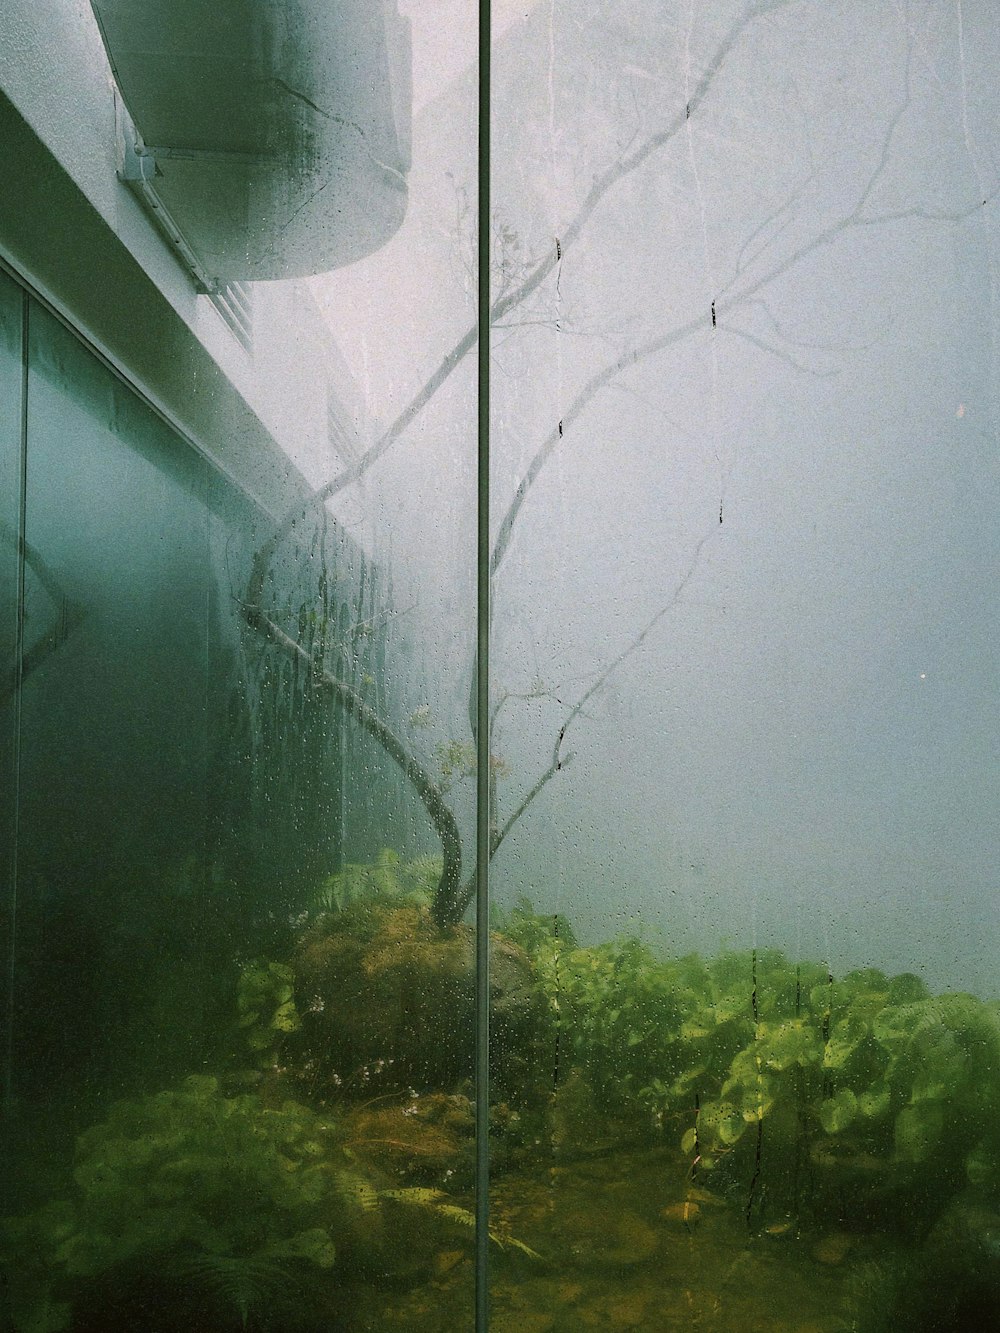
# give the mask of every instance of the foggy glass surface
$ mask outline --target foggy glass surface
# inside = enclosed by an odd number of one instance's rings
[[[255,514],[217,478],[208,511],[206,466],[60,327],[36,310],[31,403],[30,540],[72,608],[85,604],[79,625],[51,604],[50,588],[31,587],[28,624],[40,643],[52,624],[70,624],[76,641],[54,640],[53,659],[25,689],[23,712],[21,903],[15,960],[16,1038],[10,1075],[35,1154],[16,1175],[28,1184],[60,1128],[62,1101],[97,1118],[109,1097],[159,1090],[170,1075],[230,1065],[238,969],[249,956],[289,951],[329,870],[344,855],[375,862],[385,842],[406,834],[385,796],[395,790],[382,755],[345,731],[325,700],[310,697],[304,674],[250,642],[240,648],[230,606],[254,553]],[[316,604],[318,582],[333,581],[329,652],[351,657],[339,670],[367,695],[381,667],[378,630],[363,632],[378,596],[348,538],[310,534],[307,561],[295,547],[271,580],[277,614],[296,623]],[[334,1079],[380,1080],[386,1033],[362,1013],[362,1030],[345,1054],[360,1066],[325,1071]],[[448,1034],[471,1051],[471,1027],[461,1036],[462,992],[446,984]],[[418,1003],[410,1021],[433,1030],[434,1016]],[[352,759],[349,795],[339,777],[344,752]],[[321,1013],[322,969],[308,999]]]
[[[19,562],[18,549],[22,484],[21,396],[22,376],[22,321],[23,299],[20,289],[4,274],[0,273],[0,660],[3,674],[0,683],[0,890],[0,948],[8,961],[11,947],[10,919],[14,896],[16,808],[16,749],[17,735],[15,697],[17,675]],[[10,995],[6,960],[4,996],[2,1004],[4,1050],[8,1049],[11,1032],[9,1007]]]
[[[491,1179],[495,1220],[544,1255],[558,1277],[498,1259],[492,1305],[502,1327],[543,1309],[553,1328],[958,1328],[996,1321],[1000,1280],[989,1250],[998,1209],[997,845],[997,501],[997,15],[989,4],[568,4],[546,0],[494,39],[493,751],[499,776],[493,890],[500,926],[533,956],[542,1014],[518,1106],[498,1106],[494,1131],[512,1164]]]
[[[17,821],[17,917],[4,899],[13,1018],[5,1050],[0,1325],[18,1333],[473,1328],[475,1191],[489,1186],[490,1325],[499,1333],[598,1329],[927,1333],[1000,1324],[1000,1011],[997,898],[997,89],[1000,25],[987,2],[494,0],[493,73],[492,550],[491,716],[476,719],[476,13],[464,0],[408,0],[414,60],[399,83],[404,30],[392,4],[359,6],[336,42],[339,7],[273,6],[211,60],[200,49],[243,2],[188,26],[181,3],[132,41],[136,0],[94,0],[136,134],[121,217],[150,227],[149,182],[202,249],[179,258],[191,324],[163,343],[175,384],[201,335],[221,364],[217,402],[194,371],[187,389],[208,437],[188,439],[35,298],[0,273],[0,644],[12,655],[23,588],[22,688],[0,744],[0,820]],[[492,863],[489,1182],[474,1177],[476,726],[489,726]],[[216,274],[246,283],[243,341],[215,343],[222,292],[193,294]],[[28,371],[26,534],[18,551],[22,366]]]
[[[319,672],[341,681],[381,717],[398,718],[401,685],[387,645],[392,609],[379,565],[332,516],[304,504],[292,537],[270,557],[260,597],[269,615],[304,644],[305,662],[250,632],[241,614],[259,554],[275,526],[38,303],[29,303],[25,622],[19,719],[18,892],[10,965],[11,1039],[4,1056],[6,1208],[34,1221],[7,1222],[5,1260],[17,1254],[8,1314],[18,1328],[58,1293],[70,1297],[53,1322],[129,1327],[157,1316],[157,1327],[211,1318],[219,1327],[264,1303],[285,1328],[313,1327],[335,1308],[360,1321],[384,1279],[396,1284],[433,1261],[427,1238],[466,1242],[468,1212],[438,1212],[438,1185],[472,1186],[461,1158],[471,1139],[473,936],[465,925],[441,949],[425,903],[440,874],[420,825],[395,763],[325,692]],[[18,1242],[41,1227],[40,1253],[53,1235],[44,1219],[74,1209],[80,1261],[28,1264]],[[323,1143],[325,1155],[300,1193],[260,1194],[281,1159],[306,1168]],[[13,423],[11,471],[19,460],[21,357],[11,358]],[[201,1186],[172,1184],[188,1161],[200,1160]],[[346,949],[337,950],[337,913],[354,922]],[[110,1262],[121,1271],[111,1305],[102,1275]],[[17,606],[17,540],[11,540],[11,610]],[[268,1144],[255,1166],[243,1158],[258,1136]],[[140,1199],[132,1158],[151,1179]],[[23,297],[10,283],[17,334]],[[233,1121],[229,1147],[212,1125]]]
[[[197,296],[193,331],[138,303],[130,315],[146,344],[162,328],[163,374],[154,387],[121,376],[38,299],[0,272],[0,555],[0,623],[7,664],[15,663],[18,596],[24,619],[19,695],[3,700],[3,860],[16,855],[17,879],[0,912],[11,1020],[4,1029],[0,1325],[15,1330],[363,1329],[429,1309],[426,1288],[448,1273],[449,1328],[472,1328],[475,929],[466,921],[475,784],[466,748],[449,749],[456,711],[467,728],[468,666],[475,628],[475,386],[470,364],[380,461],[400,401],[439,354],[421,309],[349,367],[342,350],[358,335],[331,301],[324,269],[382,247],[421,188],[426,150],[409,184],[408,27],[393,5],[251,7],[225,62],[211,46],[239,6],[191,22],[191,6],[153,16],[126,0],[103,0],[70,16],[95,58],[107,40],[113,68],[97,70],[130,183],[157,251],[188,283],[247,278],[247,286]],[[469,248],[473,218],[455,218],[454,196],[422,214],[363,275],[372,295],[422,269],[427,249]],[[22,369],[27,368],[25,536],[19,549]],[[415,72],[425,100],[440,74],[422,45]],[[121,183],[115,204],[135,240],[134,203]],[[477,126],[468,118],[454,130],[466,163]],[[166,209],[191,246],[184,251],[156,211]],[[205,346],[221,360],[228,383],[200,362]],[[185,438],[176,421],[199,420],[207,437]],[[187,404],[168,397],[188,365]],[[238,301],[244,323],[216,323]],[[29,346],[19,347],[23,308],[29,311]]]

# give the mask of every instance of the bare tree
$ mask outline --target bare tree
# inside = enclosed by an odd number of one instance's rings
[[[774,257],[767,257],[797,206],[797,190],[746,236],[731,271],[710,304],[628,346],[585,379],[538,444],[516,486],[498,526],[490,554],[490,574],[495,590],[522,511],[535,484],[557,452],[566,449],[578,424],[598,397],[647,361],[707,331],[744,340],[800,369],[806,369],[797,346],[765,307],[771,331],[767,338],[743,326],[737,317],[761,306],[769,290],[820,250],[838,243],[850,233],[912,220],[938,225],[961,222],[985,204],[979,197],[953,212],[914,204],[890,208],[876,202],[887,181],[899,127],[910,104],[908,60],[904,90],[883,129],[880,150],[849,207]],[[288,656],[312,666],[314,682],[373,738],[405,775],[425,809],[441,843],[444,863],[433,914],[443,927],[459,920],[475,893],[474,874],[463,877],[461,836],[445,785],[417,755],[415,747],[381,717],[353,686],[324,664],[318,666],[306,647],[281,627],[264,604],[264,587],[273,559],[303,513],[300,507],[289,513],[256,554],[244,606],[247,625]],[[597,175],[560,235],[540,258],[498,281],[489,319],[493,327],[509,324],[561,265],[618,185],[653,165],[658,153],[685,131],[702,111],[721,73],[755,24],[804,0],[765,0],[745,3],[694,82],[678,113],[636,143],[628,145]],[[492,823],[490,846],[493,856],[549,783],[572,761],[566,740],[592,699],[662,624],[696,574],[703,551],[718,526],[712,514],[676,581],[654,613],[563,707],[563,715],[547,761],[503,815],[500,806],[500,765],[490,774]],[[309,503],[317,508],[360,478],[395,445],[476,345],[479,330],[473,322],[445,352],[422,386],[377,440],[349,466],[315,491]],[[488,721],[491,745],[503,709],[520,695],[502,694]],[[474,739],[477,723],[473,664],[468,721]]]

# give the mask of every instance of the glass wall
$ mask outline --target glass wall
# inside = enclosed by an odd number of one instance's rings
[[[16,701],[19,681],[20,622],[18,616],[20,572],[19,548],[23,484],[22,414],[23,364],[22,352],[23,306],[20,290],[0,272],[0,497],[0,650],[3,666],[0,700],[0,847],[2,854],[0,877],[3,911],[0,938],[4,961],[3,1035],[5,1064],[9,1057],[12,1039],[11,1010],[11,960],[16,875],[17,748],[18,738]],[[9,1115],[11,1105],[6,1076],[4,1115]]]
[[[495,1264],[492,1306],[499,1327],[760,1330],[991,1328],[1000,1317],[1000,1270],[991,1249],[1000,1219],[996,617],[988,609],[1000,567],[997,519],[997,185],[996,12],[985,4],[543,4],[494,39],[494,732],[502,844],[494,863],[494,903],[506,943],[529,954],[540,1016],[521,1082],[518,1134],[498,1104],[494,1221],[544,1256],[540,1268],[512,1255]]]
[[[203,249],[155,256],[249,283],[238,353],[217,343],[206,293],[177,337],[177,367],[203,337],[240,412],[190,440],[31,293],[0,271],[0,821],[3,830],[5,1014],[0,1326],[22,1333],[473,1329],[478,1278],[496,1333],[600,1330],[915,1333],[1000,1327],[1000,919],[997,915],[998,266],[997,17],[985,2],[494,0],[493,56],[491,544],[476,552],[476,12],[461,0],[411,0],[412,118],[395,54],[378,45],[387,3],[338,35],[304,3],[235,51],[209,108],[229,107],[226,169],[199,177],[219,143],[192,147],[205,105],[185,83],[186,150],[152,149],[156,61],[118,64],[129,152],[161,157],[118,201],[133,225],[150,183]],[[489,791],[492,901],[489,1032],[476,1032],[475,796]],[[492,579],[490,713],[475,713],[477,559]],[[282,476],[238,487],[219,460],[248,458],[252,430],[266,435]],[[95,0],[90,50],[124,39],[132,5]],[[489,1117],[476,1123],[476,1037],[490,1044]],[[160,64],[207,65],[165,22]],[[488,1266],[476,1265],[475,1208],[489,1193]],[[490,772],[476,773],[476,741],[489,728]],[[489,1179],[477,1172],[477,1134],[489,1139]]]
[[[447,973],[440,977],[430,905],[442,866],[385,737],[397,723],[402,686],[387,662],[406,658],[390,631],[394,616],[388,580],[376,561],[327,510],[301,502],[293,533],[268,548],[280,520],[260,511],[37,301],[3,274],[4,622],[8,679],[3,701],[5,1018],[4,1081],[4,1327],[19,1328],[327,1327],[329,1318],[362,1319],[371,1288],[432,1267],[437,1231],[464,1245],[467,1212],[441,1212],[436,1186],[460,1172],[472,1131],[467,1095],[439,1096],[440,1082],[469,1091],[472,1051],[470,933],[449,941]],[[251,594],[268,622],[264,633],[246,607]],[[419,1160],[398,1164],[403,1133]]]
[[[398,1306],[429,1312],[446,1277],[450,1327],[473,1327],[475,929],[467,922],[474,820],[467,686],[475,636],[475,382],[466,354],[476,339],[466,266],[471,222],[447,163],[474,177],[475,119],[424,134],[409,165],[407,27],[390,5],[327,8],[296,4],[255,14],[224,68],[204,60],[224,18],[191,27],[177,8],[130,45],[131,6],[103,1],[59,17],[67,62],[85,51],[95,68],[74,71],[73,99],[96,86],[97,113],[80,106],[73,129],[110,135],[116,113],[100,43],[116,47],[118,138],[130,154],[164,142],[157,172],[96,187],[139,259],[175,309],[146,280],[123,294],[120,237],[107,269],[99,332],[104,348],[116,305],[135,323],[138,368],[110,344],[120,375],[78,334],[71,302],[66,321],[0,271],[0,631],[7,678],[0,705],[4,1000],[0,1326],[18,1331],[382,1328]],[[444,42],[424,22],[415,34],[414,88],[429,116],[474,49],[474,22]],[[446,317],[424,284],[428,255],[454,265]],[[418,421],[409,404],[444,356],[448,372]],[[301,276],[376,248],[383,251],[333,278]],[[195,296],[216,275],[258,283]],[[112,138],[90,144],[88,163],[112,157]],[[141,358],[159,335],[164,373]],[[218,322],[238,299],[242,323]],[[156,81],[183,68],[180,86]]]

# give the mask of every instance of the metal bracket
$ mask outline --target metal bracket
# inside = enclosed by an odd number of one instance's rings
[[[145,145],[119,94],[115,88],[115,113],[119,163],[117,175],[132,191],[193,280],[197,290],[202,294],[215,295],[224,286],[216,276],[208,272],[165,206],[155,186],[156,179],[163,176],[155,151]]]
[[[116,103],[122,114],[123,119],[119,121],[119,142],[121,146],[121,160],[118,172],[119,178],[128,184],[153,181],[157,175],[163,174],[158,167],[155,153],[144,146],[139,135],[117,98]]]

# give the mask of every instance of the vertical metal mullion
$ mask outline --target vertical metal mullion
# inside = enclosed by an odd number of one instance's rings
[[[477,414],[477,666],[476,932],[476,1206],[475,1333],[487,1333],[489,1320],[489,867],[491,841],[489,687],[490,593],[490,200],[491,0],[479,0],[478,107],[477,314],[478,391]]]

